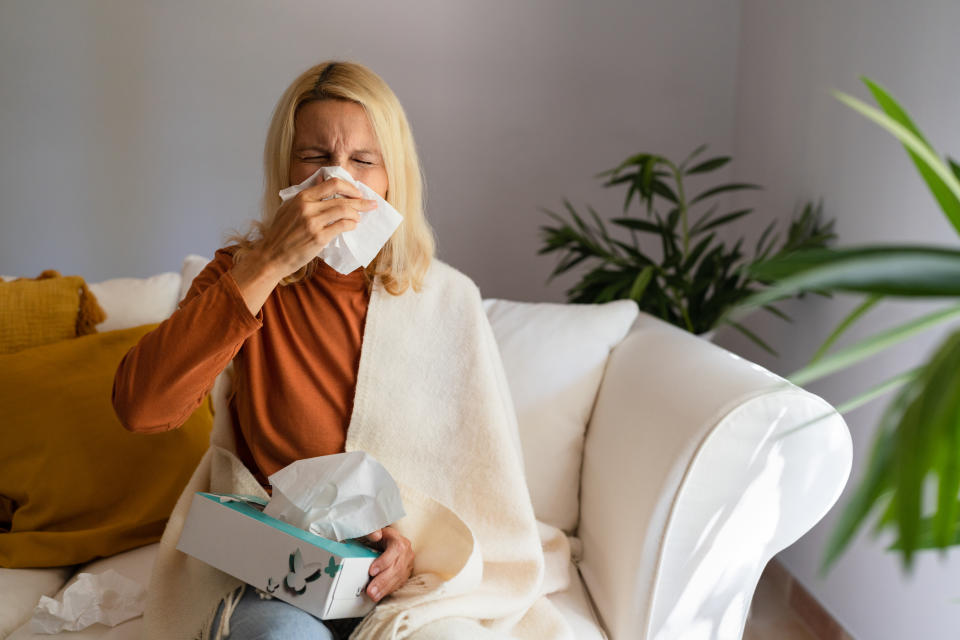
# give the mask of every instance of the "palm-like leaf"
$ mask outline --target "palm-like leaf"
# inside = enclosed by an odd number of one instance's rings
[[[757,279],[775,283],[746,300],[743,308],[735,310],[741,315],[751,308],[805,291],[820,290],[908,297],[955,297],[960,295],[960,250],[926,246],[899,246],[892,245],[829,249],[811,249],[773,258],[750,266],[749,271]]]
[[[793,384],[802,385],[845,369],[929,329],[947,321],[960,317],[960,302],[910,321],[900,326],[878,333],[835,353],[817,360],[789,376]]]
[[[906,148],[945,214],[956,230],[960,233],[960,179],[937,157],[932,149],[918,133],[897,103],[887,96],[880,106],[891,109],[893,115],[883,112],[841,92],[834,92],[835,96],[843,102],[879,124],[900,140]],[[876,84],[870,87],[876,93],[884,94]],[[899,121],[896,116],[901,114],[904,119]]]
[[[825,551],[821,572],[826,572],[844,550],[872,513],[880,513],[873,527],[874,534],[888,527],[897,531],[897,540],[890,548],[901,554],[905,569],[910,570],[917,550],[960,544],[960,360],[960,331],[953,331],[939,346],[927,363],[894,377],[840,406],[840,411],[849,411],[893,389],[901,387],[882,415],[866,471],[832,533]],[[884,297],[944,297],[956,300],[960,291],[960,251],[949,247],[875,246],[828,250],[798,251],[754,265],[749,273],[770,286],[744,300],[743,307],[729,314],[734,320],[748,309],[807,291],[867,293],[866,300],[845,317],[816,353],[810,365],[790,376],[798,385],[842,370],[903,340],[960,315],[959,303],[867,338],[831,355],[825,355],[836,339]],[[903,108],[878,84],[863,77],[880,110],[838,91],[833,95],[895,136],[903,145],[948,221],[960,232],[960,166],[950,158],[942,162]],[[935,513],[924,513],[924,485],[936,478],[938,491]]]
[[[810,361],[815,362],[821,358],[839,338],[844,333],[858,320],[862,317],[870,310],[882,299],[882,296],[876,295],[872,295],[859,305],[846,317],[841,322],[818,349]]]
[[[841,514],[838,524],[833,529],[826,545],[824,558],[819,571],[823,576],[848,545],[863,523],[885,495],[891,490],[893,479],[889,472],[892,462],[895,448],[894,433],[896,427],[900,422],[915,391],[914,386],[907,386],[900,391],[892,403],[888,406],[881,419],[864,476],[846,507]]]
[[[709,172],[721,167],[730,162],[731,158],[729,157],[716,157],[701,163],[685,171],[686,175],[690,175]]]

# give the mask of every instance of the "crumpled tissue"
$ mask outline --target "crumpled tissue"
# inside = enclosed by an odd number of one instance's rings
[[[297,460],[268,477],[272,487],[272,495],[262,513],[329,539],[340,541],[364,536],[402,518],[405,514],[397,485],[388,471],[365,451],[353,451]]]
[[[129,619],[142,615],[145,606],[146,590],[140,583],[124,576],[111,568],[100,574],[79,573],[75,582],[61,593],[62,601],[42,595],[30,621],[31,631],[35,633],[54,634],[63,631],[78,631],[98,622],[110,626],[115,626]]]
[[[346,275],[361,267],[365,267],[370,263],[403,220],[403,216],[391,205],[368,186],[354,179],[349,172],[336,165],[321,168],[300,184],[291,186],[280,191],[279,195],[284,202],[291,198],[301,191],[331,177],[338,177],[356,186],[365,198],[377,201],[377,208],[369,211],[360,211],[360,220],[354,229],[342,232],[332,239],[317,256],[341,274]],[[345,197],[338,194],[323,199]]]

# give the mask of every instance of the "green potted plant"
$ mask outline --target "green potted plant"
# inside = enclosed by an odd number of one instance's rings
[[[925,363],[902,372],[837,407],[843,414],[891,391],[897,390],[881,417],[867,467],[828,542],[820,572],[825,573],[867,521],[875,515],[874,536],[883,530],[892,530],[897,537],[889,549],[900,554],[904,569],[910,571],[915,553],[923,549],[945,549],[960,542],[960,328],[954,327]],[[751,274],[772,284],[731,311],[732,317],[779,299],[812,290],[863,295],[863,301],[836,327],[806,366],[789,377],[798,386],[837,373],[910,337],[960,317],[960,250],[953,246],[887,244],[803,251],[751,265]],[[949,222],[960,234],[960,165],[949,157],[942,161],[901,106],[884,88],[867,78],[862,79],[881,108],[877,109],[847,94],[833,92],[838,99],[884,127],[901,141]],[[885,298],[942,298],[946,304],[940,309],[831,353],[830,349],[839,337]],[[933,508],[925,507],[925,484],[936,479],[937,496]]]
[[[565,197],[563,201],[571,221],[547,209],[540,209],[559,223],[556,227],[542,226],[543,246],[537,254],[560,252],[564,254],[546,282],[587,260],[594,264],[566,294],[570,303],[599,303],[626,298],[636,301],[641,310],[698,335],[716,328],[729,309],[760,289],[765,280],[747,270],[753,263],[799,250],[826,246],[834,238],[833,221],[823,222],[821,205],[807,204],[793,219],[782,242],[773,221],[767,225],[749,256],[741,238],[731,244],[723,240],[718,233],[727,225],[753,214],[750,208],[719,212],[719,195],[761,187],[744,183],[719,184],[689,196],[687,180],[693,176],[703,176],[726,165],[732,159],[724,155],[694,162],[707,148],[704,144],[678,164],[659,154],[639,153],[628,158],[614,168],[596,175],[605,179],[604,187],[627,185],[623,216],[611,219],[612,224],[631,235],[629,243],[615,237],[592,207],[586,207],[592,220],[584,220]],[[738,320],[728,320],[731,325],[765,350],[775,354],[773,349]],[[660,253],[649,253],[640,243],[638,233],[654,237]],[[771,303],[762,308],[784,319],[790,319]],[[635,195],[642,216],[630,216],[630,207]]]

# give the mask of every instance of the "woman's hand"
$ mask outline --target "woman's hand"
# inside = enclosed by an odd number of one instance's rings
[[[355,229],[360,219],[360,212],[376,209],[376,201],[364,199],[359,189],[345,180],[334,177],[305,189],[281,204],[269,229],[265,230],[264,236],[256,248],[261,258],[273,266],[279,275],[278,280],[296,271],[309,262],[335,237],[342,232]],[[338,194],[344,197],[330,198]]]
[[[404,584],[411,575],[413,568],[414,554],[410,541],[389,525],[360,538],[374,547],[382,551],[381,555],[370,565],[369,573],[373,578],[367,588],[367,593],[376,603]]]
[[[280,206],[270,229],[265,230],[265,236],[254,246],[250,256],[230,269],[251,315],[256,316],[269,295],[281,280],[312,260],[335,236],[344,231],[356,228],[360,217],[359,212],[376,208],[375,200],[366,200],[355,186],[339,178],[331,178],[300,192]],[[336,194],[344,194],[343,198],[329,198]]]

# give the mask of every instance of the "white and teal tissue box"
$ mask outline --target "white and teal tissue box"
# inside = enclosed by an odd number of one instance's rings
[[[198,492],[194,496],[178,544],[177,549],[299,608],[321,619],[362,617],[376,605],[365,592],[369,579],[369,566],[380,553],[361,544],[349,541],[341,542],[327,539],[262,513],[267,501],[255,496]]]

